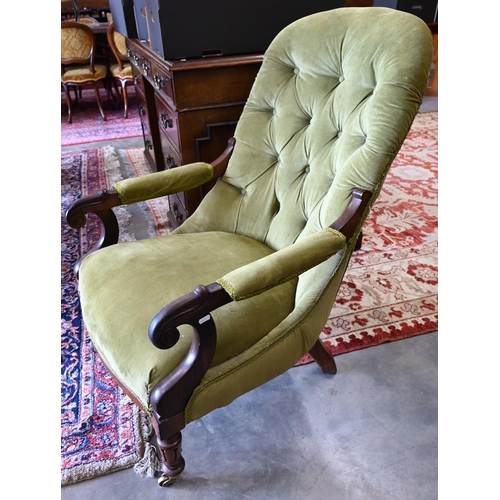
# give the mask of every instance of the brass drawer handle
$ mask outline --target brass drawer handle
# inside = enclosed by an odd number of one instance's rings
[[[163,76],[161,75],[155,74],[153,79],[154,81],[154,85],[157,90],[161,90],[165,85],[165,81]]]
[[[140,58],[137,54],[134,54],[132,57],[132,59],[135,65],[138,66],[139,66]]]
[[[179,222],[183,221],[184,217],[182,213],[180,212],[177,204],[175,203],[174,202],[172,209],[176,221]]]
[[[166,162],[166,167],[169,169],[177,167],[177,166],[174,159],[171,155],[169,155],[165,158]]]
[[[146,116],[147,110],[145,108],[142,104],[139,104],[139,114],[144,116],[145,114]]]
[[[132,57],[132,53],[131,49],[127,47],[126,52],[127,52],[127,56],[130,58]]]
[[[150,65],[146,60],[142,65],[143,72],[145,76],[149,76],[150,70]]]
[[[136,86],[137,85],[140,83],[140,78],[139,76],[134,74],[133,77],[133,82]]]
[[[173,128],[173,121],[171,117],[167,114],[165,113],[161,113],[160,116],[160,120],[162,125],[164,129],[171,128]]]

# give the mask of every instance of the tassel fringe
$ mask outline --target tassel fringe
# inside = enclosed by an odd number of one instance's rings
[[[142,459],[134,465],[134,472],[139,475],[143,477],[155,477],[156,473],[162,471],[161,464],[160,460],[159,460],[156,448],[149,442],[146,442],[144,455]]]

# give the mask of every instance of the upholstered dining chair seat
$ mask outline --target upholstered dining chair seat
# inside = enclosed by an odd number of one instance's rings
[[[71,83],[80,83],[95,82],[106,78],[107,72],[107,66],[100,64],[94,64],[94,73],[89,66],[67,66],[64,73],[61,77],[61,82],[64,83],[70,82]]]
[[[131,63],[125,63],[122,68],[117,64],[111,64],[110,67],[110,71],[113,77],[116,78],[133,78],[132,68],[130,64]]]

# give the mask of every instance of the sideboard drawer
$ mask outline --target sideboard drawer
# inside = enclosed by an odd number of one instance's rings
[[[172,144],[180,155],[181,153],[179,134],[178,117],[176,112],[160,98],[158,94],[155,94],[155,100],[159,126],[160,131],[164,133],[169,139]]]
[[[156,64],[152,63],[152,82],[153,86],[157,92],[173,106],[175,106],[174,92],[173,89],[172,75],[167,71],[165,71],[160,68]]]
[[[164,159],[165,169],[175,168],[183,165],[183,163],[180,154],[174,146],[170,141],[167,135],[164,131],[160,130],[160,137],[163,159]]]
[[[183,223],[188,216],[188,213],[186,201],[186,196],[184,192],[180,192],[172,195],[168,195],[169,205],[170,209],[168,214],[169,220],[173,228],[177,227]],[[163,158],[165,163],[165,169],[182,168],[182,160],[164,133],[160,131]]]
[[[170,195],[168,197],[169,205],[170,209],[167,215],[172,226],[175,228],[181,225],[187,218],[188,214],[184,206],[184,201],[179,197],[183,197],[183,192],[178,194]]]
[[[135,85],[136,89],[138,89],[141,91],[142,95],[145,95],[145,91],[144,84],[143,76],[138,67],[137,67],[133,64],[131,65],[133,76],[133,81]]]
[[[139,113],[143,134],[144,143],[145,149],[145,154],[150,157],[150,163],[156,164],[155,159],[155,151],[153,137],[150,129],[149,120],[148,110],[145,103],[141,97],[138,93],[139,99],[139,106],[138,104]]]

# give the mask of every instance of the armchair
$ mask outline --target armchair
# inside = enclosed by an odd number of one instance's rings
[[[433,53],[431,35],[426,25],[416,16],[386,8],[342,8],[307,16],[284,29],[270,45],[234,134],[225,152],[211,164],[200,162],[145,176],[119,181],[112,189],[75,202],[66,212],[69,225],[82,228],[89,212],[99,215],[104,232],[96,248],[81,260],[74,271],[78,274],[83,317],[97,352],[125,392],[150,415],[162,457],[163,474],[158,481],[163,487],[176,481],[186,465],[181,452],[181,431],[186,425],[285,372],[308,351],[325,373],[336,373],[335,361],[318,338],[328,317],[363,224],[380,191],[387,172],[409,130],[424,95]],[[216,182],[195,212],[168,236],[118,244],[118,226],[112,208],[193,188],[216,178]]]

